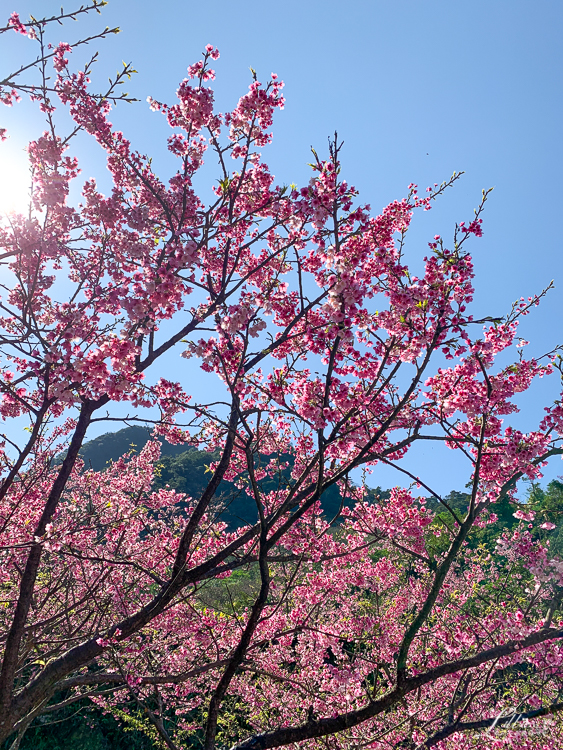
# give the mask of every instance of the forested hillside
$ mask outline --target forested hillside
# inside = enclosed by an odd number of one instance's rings
[[[160,474],[156,482],[156,488],[168,486],[191,497],[198,497],[206,486],[209,476],[207,472],[210,463],[217,459],[217,454],[198,450],[182,445],[173,445],[165,441],[161,441]],[[150,436],[150,430],[139,426],[131,426],[113,433],[107,433],[92,440],[85,444],[81,452],[86,468],[91,468],[97,471],[103,470],[109,463],[130,451],[139,451],[146,443]],[[238,490],[232,482],[222,481],[219,486],[218,499],[214,509],[229,526],[233,528],[256,522],[257,517],[255,504],[245,493]],[[339,512],[341,500],[337,487],[332,485],[322,496],[321,505],[327,518],[334,518]],[[262,482],[263,491],[274,490],[275,481]],[[279,481],[285,481],[283,475]],[[377,494],[378,489],[372,494]]]

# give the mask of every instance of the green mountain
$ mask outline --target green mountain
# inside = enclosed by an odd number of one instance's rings
[[[140,426],[131,426],[115,432],[109,432],[95,438],[84,444],[79,454],[85,462],[85,467],[100,471],[107,467],[108,463],[117,459],[133,449],[138,452],[144,447],[151,435],[150,429]],[[176,456],[187,451],[185,445],[172,445],[161,439],[161,456]]]
[[[218,458],[218,454],[201,451],[182,445],[172,445],[161,439],[161,457],[158,463],[159,468],[158,475],[155,479],[155,489],[169,487],[197,499],[204,490],[210,478],[209,465]],[[80,452],[86,467],[98,471],[104,470],[110,463],[131,450],[140,451],[152,435],[148,428],[137,426],[131,426],[115,432],[102,435],[84,444]],[[257,521],[257,512],[253,499],[247,494],[239,489],[231,482],[223,481],[219,486],[216,501],[213,506],[213,511],[233,529]],[[337,515],[341,504],[341,499],[338,488],[334,486],[328,489],[321,498],[321,506],[326,517],[330,519]],[[277,480],[261,481],[261,488],[265,493],[276,489]],[[283,456],[284,459],[290,461],[290,456]]]

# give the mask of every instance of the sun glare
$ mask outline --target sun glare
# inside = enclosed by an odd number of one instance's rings
[[[10,148],[9,144],[0,144],[0,216],[3,217],[8,214],[16,212],[27,213],[29,202],[30,176],[27,155],[23,151],[19,153]]]

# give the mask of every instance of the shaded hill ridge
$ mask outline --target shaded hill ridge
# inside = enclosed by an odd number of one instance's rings
[[[101,471],[107,468],[108,463],[116,460],[133,449],[138,452],[145,446],[151,436],[151,430],[146,427],[133,425],[114,432],[107,432],[85,443],[80,450],[79,454],[85,462],[85,468],[90,468],[96,471]],[[183,445],[173,445],[160,438],[161,450],[161,456],[175,456],[194,449]]]
[[[160,438],[161,456],[159,460],[159,471],[154,483],[156,489],[167,486],[180,492],[196,498],[202,493],[209,479],[208,466],[217,458],[218,454],[198,450],[191,446],[173,445]],[[151,429],[139,426],[130,426],[115,432],[108,432],[93,439],[84,444],[80,452],[86,467],[101,472],[113,461],[132,450],[139,452],[151,438]],[[237,488],[232,482],[222,481],[217,492],[218,504],[223,506],[221,517],[232,529],[247,524],[254,524],[257,520],[257,513],[254,501],[251,497]],[[333,486],[326,491],[321,498],[321,506],[327,518],[331,519],[337,514],[341,504],[341,497],[337,487]],[[265,492],[275,489],[275,481],[269,480],[261,483]]]

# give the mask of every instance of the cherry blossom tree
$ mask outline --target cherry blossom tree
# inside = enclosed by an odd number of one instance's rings
[[[163,746],[244,749],[287,747],[360,748],[518,748],[554,750],[563,743],[563,663],[562,560],[549,552],[550,524],[515,502],[518,527],[500,534],[495,550],[469,544],[473,531],[495,521],[495,503],[514,496],[519,478],[538,478],[546,460],[562,452],[563,409],[559,401],[547,407],[527,434],[509,425],[520,393],[557,368],[557,353],[526,359],[518,323],[544,294],[518,301],[504,318],[473,319],[470,238],[481,235],[486,192],[472,219],[456,225],[451,243],[436,235],[427,246],[421,276],[408,269],[403,252],[411,220],[458,180],[458,174],[419,197],[415,185],[375,216],[341,174],[341,143],[335,135],[324,158],[314,153],[311,181],[304,188],[278,186],[262,158],[276,110],[283,108],[282,81],[254,79],[232,112],[217,113],[211,85],[219,52],[210,45],[179,86],[176,103],[148,102],[171,126],[167,149],[177,160],[177,171],[165,181],[108,118],[129,66],[100,94],[91,90],[92,61],[74,71],[70,61],[78,44],[49,44],[47,34],[62,15],[23,23],[15,12],[2,32],[27,34],[40,54],[1,81],[1,100],[8,105],[27,94],[47,123],[28,148],[33,187],[29,213],[4,217],[0,230],[2,264],[0,410],[3,421],[0,502],[0,740],[15,749],[33,721],[85,700],[152,726]],[[419,441],[436,441],[465,457],[471,479],[467,506],[461,513],[404,465],[404,456]],[[152,425],[154,438],[138,453],[130,452],[99,473],[84,465],[79,451],[93,428],[122,419]],[[154,487],[162,439],[210,452],[208,483],[196,498]],[[76,133],[89,134],[111,174],[112,191],[104,196],[93,179],[80,182],[78,161],[71,150]],[[255,506],[257,522],[234,530],[221,519],[225,501],[217,491],[223,479],[232,482]],[[361,478],[383,465],[396,467],[400,486],[375,499]],[[210,201],[203,200],[193,185],[205,161],[219,170]],[[319,501],[325,491],[336,485],[343,500],[339,519],[324,518]],[[190,385],[202,369],[208,396],[198,400]],[[70,130],[61,125],[63,111],[73,119]],[[96,0],[76,13],[100,10]]]

